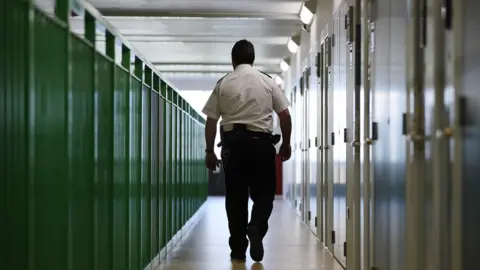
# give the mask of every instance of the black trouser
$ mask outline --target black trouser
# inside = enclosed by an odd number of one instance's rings
[[[275,158],[276,152],[275,148],[270,139],[260,139],[257,137],[249,136],[249,132],[244,136],[230,140],[226,134],[222,151],[222,158],[225,175],[226,197],[226,210],[229,224],[230,236],[229,243],[233,255],[244,256],[248,245],[248,241],[246,237],[247,231],[247,226],[255,226],[259,232],[262,238],[266,235],[268,228],[268,221],[273,208],[273,202],[275,197],[276,181]],[[248,204],[249,194],[254,204],[252,210],[250,223],[248,223]]]

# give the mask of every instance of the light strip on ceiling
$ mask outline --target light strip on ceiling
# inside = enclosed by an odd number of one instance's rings
[[[309,25],[312,23],[313,17],[314,15],[312,11],[303,3],[300,12],[300,19],[304,24]]]
[[[280,64],[280,66],[281,70],[285,72],[288,71],[290,66],[289,65],[285,60],[282,60]]]
[[[277,85],[281,85],[283,83],[283,79],[279,76],[276,76],[275,79],[275,83],[276,81]]]
[[[287,47],[290,52],[294,54],[297,52],[298,48],[298,44],[293,41],[292,38],[290,38],[287,44]]]

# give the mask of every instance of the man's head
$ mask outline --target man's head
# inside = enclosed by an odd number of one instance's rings
[[[237,41],[233,47],[232,50],[231,55],[233,67],[236,68],[236,66],[243,64],[246,64],[253,65],[255,58],[255,52],[253,44],[249,41],[245,39],[239,41]]]

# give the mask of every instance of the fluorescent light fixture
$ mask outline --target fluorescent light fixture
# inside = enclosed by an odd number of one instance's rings
[[[282,60],[280,64],[280,66],[281,70],[285,72],[288,71],[289,68],[289,64],[284,60]]]
[[[283,83],[283,79],[279,76],[276,76],[275,78],[275,82],[279,85],[281,85]]]
[[[297,52],[298,48],[298,44],[296,43],[290,38],[287,44],[287,47],[290,52],[294,54]]]
[[[300,12],[300,19],[304,24],[309,25],[312,23],[313,17],[314,15],[310,9],[303,3]],[[309,0],[311,1],[313,0]]]

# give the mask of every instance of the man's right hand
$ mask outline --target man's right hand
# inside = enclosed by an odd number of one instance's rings
[[[282,144],[279,151],[279,155],[280,155],[282,162],[284,162],[290,159],[291,155],[291,145],[289,144]]]

